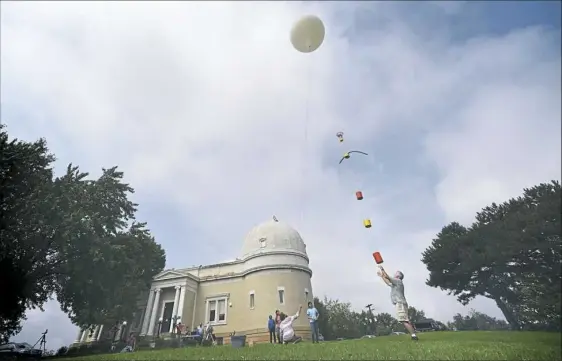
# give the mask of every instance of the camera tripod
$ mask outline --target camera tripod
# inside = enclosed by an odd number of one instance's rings
[[[45,354],[46,350],[46,335],[48,332],[48,328],[46,331],[42,333],[42,335],[38,340],[33,346],[34,349],[36,345],[39,344],[43,354]]]

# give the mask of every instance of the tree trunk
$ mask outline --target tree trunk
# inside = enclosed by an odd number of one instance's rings
[[[514,314],[507,306],[499,297],[498,297],[494,299],[498,307],[499,307],[507,321],[513,330],[520,330],[520,326],[518,321]]]

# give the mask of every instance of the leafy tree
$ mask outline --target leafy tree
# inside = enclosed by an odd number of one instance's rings
[[[317,297],[314,297],[314,305],[317,310],[319,314],[318,322],[319,332],[326,340],[330,340],[330,333],[331,328],[329,325],[329,318],[328,311],[325,306],[324,302]]]
[[[458,313],[453,317],[453,322],[448,323],[448,327],[452,329],[454,328],[458,330],[503,330],[508,328],[508,325],[505,321],[496,319],[490,316],[472,309],[467,315],[463,316]]]
[[[359,313],[357,313],[359,332],[360,335],[374,335],[376,332],[376,320],[374,314],[364,310]]]
[[[56,353],[56,356],[62,356],[66,355],[66,354],[68,351],[68,347],[64,346],[63,346],[59,348]]]
[[[422,310],[418,310],[411,306],[409,307],[408,308],[408,312],[409,320],[414,324],[426,319],[425,312]]]
[[[350,303],[343,303],[336,299],[328,299],[326,296],[323,301],[321,301],[315,297],[315,305],[320,314],[319,323],[319,328],[326,341],[327,340],[333,340],[340,337],[347,338],[355,338],[363,335],[361,328],[361,314],[352,311]]]
[[[26,306],[41,306],[48,298],[50,291],[54,289],[53,278],[46,275],[38,277],[42,270],[48,268],[54,261],[47,257],[45,251],[49,242],[36,236],[41,230],[41,223],[36,214],[49,208],[41,198],[47,191],[49,183],[52,178],[52,171],[49,166],[54,161],[54,157],[48,153],[45,140],[41,139],[33,143],[19,142],[15,139],[10,141],[4,126],[0,125],[0,269],[1,273],[0,286],[2,290],[11,290],[0,297],[0,338],[5,341],[21,329],[21,322],[25,317]],[[34,286],[40,282],[38,293]],[[37,283],[32,280],[35,275]]]
[[[380,313],[375,315],[376,325],[376,335],[379,336],[388,335],[394,332],[401,332],[405,331],[404,326],[388,313]]]
[[[13,292],[0,302],[0,333],[6,337],[18,332],[26,307],[41,307],[48,298],[55,295],[74,323],[82,327],[110,320],[130,319],[134,310],[130,305],[135,303],[140,293],[148,287],[152,277],[164,267],[165,259],[164,252],[151,236],[144,224],[135,221],[136,205],[127,198],[134,190],[122,181],[123,175],[116,167],[105,170],[99,179],[92,180],[77,167],[69,165],[64,176],[54,178],[51,166],[55,158],[48,150],[44,139],[31,143],[15,140],[9,141],[7,132],[0,127],[0,266],[3,273],[2,282],[11,284]]]
[[[560,234],[561,197],[560,184],[554,181],[552,183],[539,185],[530,189],[525,189],[523,196],[498,205],[494,203],[477,214],[475,222],[469,229],[455,222],[444,227],[423,254],[422,260],[430,272],[428,285],[446,290],[455,295],[461,303],[468,304],[475,296],[480,295],[493,299],[502,312],[512,328],[518,329],[525,325],[541,323],[547,327],[554,328],[560,325],[561,257],[562,244]]]

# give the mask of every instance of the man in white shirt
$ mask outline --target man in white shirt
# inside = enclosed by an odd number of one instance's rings
[[[284,344],[293,343],[297,343],[301,341],[303,337],[296,336],[293,327],[293,321],[298,318],[302,309],[302,305],[299,305],[299,308],[296,314],[292,316],[288,316],[283,313],[280,314],[281,322],[279,327],[280,329],[281,338]]]
[[[403,279],[404,275],[401,271],[397,271],[394,277],[390,277],[386,272],[382,266],[379,266],[380,270],[377,273],[387,285],[391,287],[391,301],[394,306],[395,304],[397,315],[397,320],[402,323],[411,336],[411,340],[417,341],[418,339],[415,332],[415,327],[410,321],[408,315],[408,305],[405,297]]]

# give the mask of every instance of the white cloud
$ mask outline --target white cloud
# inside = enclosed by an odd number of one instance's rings
[[[116,2],[44,3],[2,3],[2,119],[15,135],[29,139],[45,136],[63,168],[70,161],[89,171],[118,164],[137,191],[134,199],[141,203],[141,213],[167,251],[169,267],[215,262],[238,256],[244,235],[252,226],[274,215],[298,228],[308,245],[315,293],[352,301],[357,308],[372,302],[378,311],[391,311],[386,287],[376,279],[371,253],[379,249],[390,267],[404,271],[409,302],[439,319],[449,320],[454,313],[465,310],[454,299],[424,285],[427,274],[419,255],[442,225],[454,219],[468,223],[480,207],[519,194],[522,188],[557,177],[560,171],[560,54],[552,54],[553,35],[542,28],[522,29],[501,37],[472,39],[464,43],[452,43],[446,34],[433,31],[430,23],[423,32],[413,31],[400,12],[374,3],[333,4],[198,2],[149,3]],[[289,27],[299,16],[311,12],[319,14],[326,22],[328,37],[320,50],[308,56],[293,51],[288,40]],[[32,339],[57,321],[58,344],[72,342],[75,332],[54,305],[43,314],[32,312],[20,338]],[[334,135],[339,129],[347,132],[345,146],[369,151],[369,158],[357,157],[337,167],[342,150]],[[387,20],[376,30],[362,30],[356,17],[358,9]],[[495,316],[502,316],[491,300],[477,299],[471,306]],[[364,217],[372,218],[374,227],[366,231],[360,224]],[[360,187],[367,197],[359,204],[352,195]],[[305,118],[305,102],[308,97],[310,118]],[[197,243],[198,254],[191,251]]]

